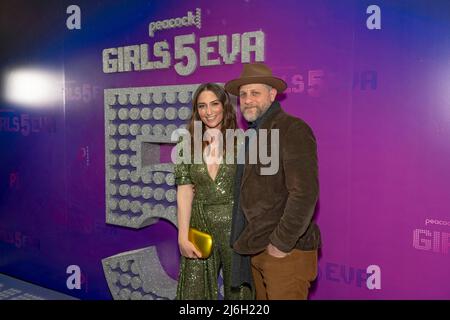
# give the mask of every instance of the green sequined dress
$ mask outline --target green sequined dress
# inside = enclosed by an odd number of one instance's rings
[[[253,294],[249,287],[231,288],[231,264],[232,250],[229,244],[233,203],[233,193],[236,165],[228,164],[220,164],[215,180],[210,177],[206,164],[177,164],[175,168],[176,185],[191,184],[195,185],[195,194],[192,207],[190,226],[211,234],[213,238],[213,251],[210,257],[206,259],[188,259],[182,256],[181,260],[177,293],[177,299],[217,300],[219,291],[217,279],[221,266],[223,271],[224,293],[224,299],[240,300],[253,298]]]

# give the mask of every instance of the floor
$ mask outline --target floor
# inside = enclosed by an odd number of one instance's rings
[[[0,273],[0,300],[77,300],[79,299],[70,296],[29,283]]]

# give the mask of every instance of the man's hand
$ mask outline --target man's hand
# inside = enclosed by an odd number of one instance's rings
[[[272,256],[278,258],[283,258],[290,254],[285,252],[284,252],[280,250],[270,243],[269,244],[267,247],[267,253]]]

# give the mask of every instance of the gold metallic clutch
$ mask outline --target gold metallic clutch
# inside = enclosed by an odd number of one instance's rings
[[[194,244],[197,249],[201,252],[202,256],[203,257],[200,257],[205,259],[209,257],[212,251],[213,240],[211,235],[208,234],[200,231],[194,228],[189,228],[188,239],[188,240]]]

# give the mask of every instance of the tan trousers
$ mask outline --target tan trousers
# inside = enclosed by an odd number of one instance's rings
[[[283,258],[277,258],[269,255],[266,250],[259,254],[251,257],[252,271],[255,286],[257,300],[307,300],[310,284],[317,276],[318,265],[317,250],[309,251],[305,251],[294,249],[289,255]]]

